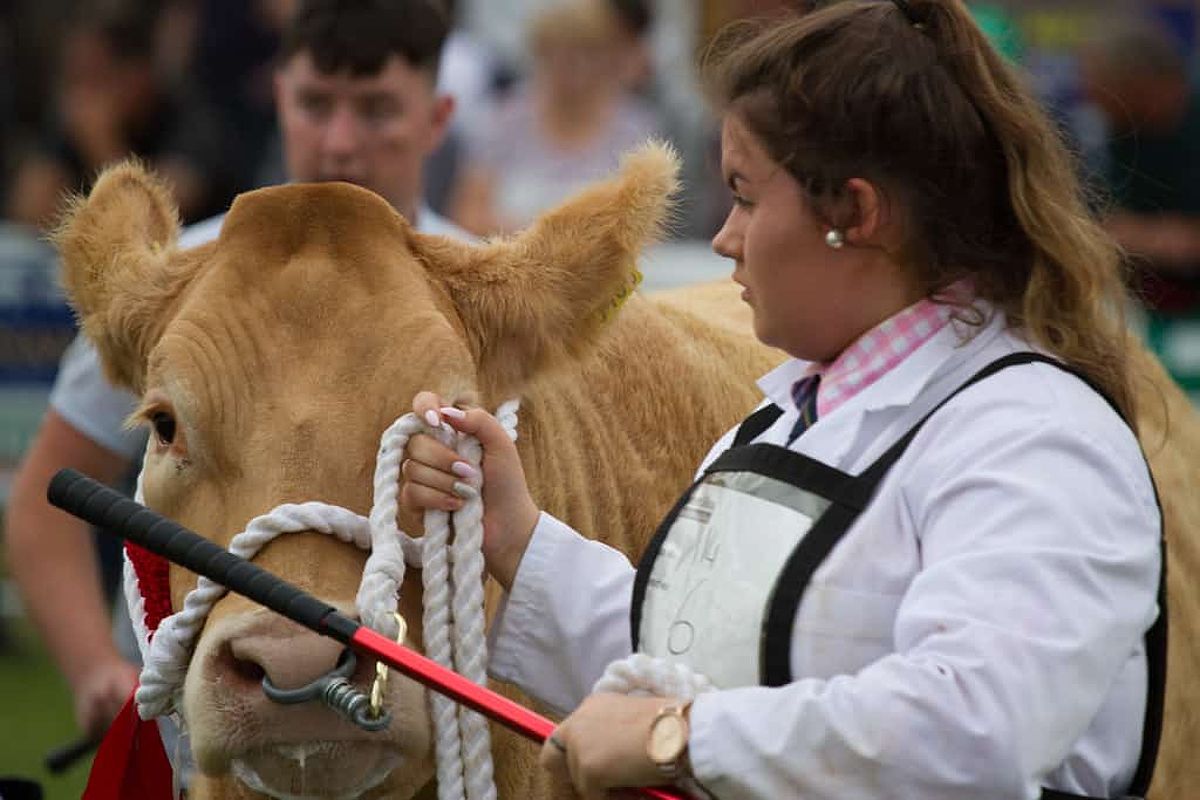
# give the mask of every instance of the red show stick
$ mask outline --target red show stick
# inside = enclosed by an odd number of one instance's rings
[[[74,470],[63,469],[52,478],[47,495],[50,503],[115,535],[135,542],[144,548],[255,601],[320,634],[340,641],[362,654],[373,656],[404,674],[536,742],[543,743],[555,728],[554,722],[470,680],[344,616],[333,607],[191,531]],[[687,796],[669,788],[641,788],[631,791],[656,800],[687,800]]]
[[[552,721],[511,700],[444,667],[411,649],[387,638],[366,626],[358,625],[348,644],[359,653],[372,656],[410,677],[526,737],[540,743],[544,742],[557,726]],[[647,787],[635,790],[640,796],[660,800],[685,800],[689,797],[672,789]]]
[[[537,742],[544,742],[556,727],[552,721],[515,702],[444,667],[417,652],[359,624],[347,644],[359,653],[373,657],[459,703],[503,724],[518,733]]]

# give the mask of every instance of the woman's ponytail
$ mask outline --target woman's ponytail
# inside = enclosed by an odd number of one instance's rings
[[[1017,315],[1008,309],[1010,317],[1040,343],[1095,379],[1120,406],[1130,421],[1134,419],[1132,391],[1123,352],[1128,334],[1124,312],[1127,301],[1121,255],[1118,248],[1092,215],[1074,161],[1061,136],[1017,72],[993,48],[960,0],[905,0],[936,48],[941,62],[971,100],[1004,156],[1011,208],[1022,231],[1032,245],[1030,270]]]

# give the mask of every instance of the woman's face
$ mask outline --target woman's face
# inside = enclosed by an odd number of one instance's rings
[[[744,287],[743,298],[753,309],[755,333],[762,342],[802,359],[823,362],[832,360],[857,337],[914,301],[901,271],[878,248],[849,246],[836,251],[824,242],[829,227],[816,217],[799,182],[784,168],[771,158],[759,140],[735,114],[728,114],[722,129],[722,170],[735,200],[726,222],[713,240],[714,251],[735,261],[733,280]]]

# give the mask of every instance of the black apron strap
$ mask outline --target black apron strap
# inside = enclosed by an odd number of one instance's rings
[[[1143,727],[1142,746],[1137,767],[1127,797],[1144,797],[1151,782],[1160,742],[1165,701],[1168,621],[1166,591],[1166,545],[1165,537],[1160,542],[1161,560],[1160,579],[1157,594],[1159,615],[1144,637],[1147,660],[1148,691]],[[860,475],[861,481],[854,486],[855,491],[864,493],[863,497],[854,498],[854,502],[868,502],[892,465],[896,462],[928,419],[959,393],[982,380],[1010,366],[1032,363],[1044,363],[1075,375],[1101,396],[1123,418],[1121,411],[1109,396],[1087,376],[1060,361],[1039,353],[1021,352],[1006,356],[987,365],[924,416],[921,420]],[[1041,800],[1089,800],[1083,796],[1044,789]],[[1155,485],[1155,495],[1161,516],[1162,510]]]
[[[1128,793],[1134,797],[1145,797],[1151,783],[1158,753],[1163,725],[1167,674],[1168,635],[1167,574],[1167,548],[1165,535],[1160,544],[1161,559],[1160,580],[1157,595],[1159,614],[1144,639],[1147,656],[1148,695],[1144,718],[1142,747],[1137,768]],[[1155,488],[1156,502],[1162,515],[1162,507]]]
[[[801,540],[789,557],[773,589],[761,640],[761,682],[768,686],[781,686],[793,681],[790,665],[791,636],[796,613],[815,572],[849,531],[859,514],[871,501],[879,485],[925,423],[946,403],[968,387],[1008,366],[1042,358],[1030,352],[1007,357],[987,365],[935,406],[883,454],[860,474],[835,487],[825,486],[823,491],[833,503]]]
[[[928,412],[904,435],[897,441],[871,465],[859,475],[860,480],[856,490],[865,494],[864,501],[868,502],[893,465],[904,453],[911,442],[931,417],[945,405],[965,390],[996,373],[1011,366],[1037,362],[1047,363],[1071,371],[1060,362],[1041,354],[1030,352],[1017,352],[1001,358],[986,365]]]
[[[631,627],[631,640],[634,653],[638,648],[642,608],[653,565],[670,530],[681,509],[686,505],[700,481],[696,481],[683,493],[661,522],[638,562],[632,591],[630,621]],[[768,404],[755,411],[739,425],[730,449],[718,459],[726,458],[728,454],[756,438],[768,429],[784,412],[778,405]],[[706,473],[712,471],[712,465]]]
[[[757,410],[744,420],[739,427],[732,443],[732,448],[751,442],[774,424],[784,412],[778,405],[770,404]]]
[[[726,451],[705,472],[744,469],[753,463],[759,473],[766,467],[779,478],[800,468],[825,489],[832,504],[794,550],[775,585],[763,631],[761,660],[763,685],[778,686],[790,682],[790,636],[771,636],[771,631],[790,631],[803,592],[811,577],[872,498],[880,483],[930,417],[961,392],[1007,367],[1031,363],[1044,363],[1074,374],[1096,391],[1121,415],[1115,403],[1086,376],[1053,358],[1029,351],[1008,355],[987,365],[934,407],[856,479],[802,455],[771,446],[742,447],[764,433],[784,412],[774,404],[758,409],[739,426],[732,445],[740,452]],[[1148,667],[1148,691],[1140,757],[1127,797],[1143,798],[1151,781],[1161,736],[1166,682],[1167,644],[1166,554],[1164,537],[1158,598],[1160,613],[1145,637]],[[674,505],[642,556],[634,582],[631,615],[633,649],[637,651],[641,608],[652,566],[676,516],[695,490],[696,483]],[[1097,800],[1090,797],[1044,788],[1039,800]]]
[[[697,480],[680,497],[664,518],[643,553],[637,565],[632,592],[630,617],[632,652],[638,652],[642,611],[646,592],[654,563],[671,528],[680,511],[687,503],[699,482]]]
[[[779,687],[792,682],[791,659],[791,635],[800,601],[816,570],[846,533],[863,510],[834,501],[806,533],[792,552],[775,583],[767,606],[768,610],[760,640],[760,680],[764,686]]]
[[[802,486],[833,502],[843,502],[859,511],[864,509],[865,505],[854,505],[852,501],[857,495],[847,489],[855,482],[855,477],[808,456],[773,444],[757,443],[729,449],[716,458],[705,471],[705,475],[722,472],[751,472],[796,486]]]
[[[765,685],[782,685],[790,681],[790,636],[772,636],[770,631],[789,630],[804,590],[816,568],[829,554],[858,514],[870,501],[882,480],[931,416],[964,390],[1008,367],[1032,363],[1044,363],[1075,375],[1106,400],[1121,417],[1121,412],[1112,399],[1084,374],[1053,358],[1035,352],[1017,352],[1001,358],[985,366],[932,409],[855,480],[839,488],[834,499],[835,503],[809,532],[790,558],[776,585],[776,595],[769,605],[771,620],[764,628],[762,661]],[[1128,796],[1144,797],[1152,778],[1161,736],[1165,697],[1167,653],[1166,538],[1161,541],[1161,568],[1158,596],[1159,616],[1144,637],[1147,656],[1148,686],[1141,753]],[[1043,789],[1042,800],[1086,800],[1083,796]]]

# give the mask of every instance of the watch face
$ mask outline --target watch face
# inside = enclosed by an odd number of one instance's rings
[[[681,715],[675,713],[664,715],[658,718],[651,729],[648,745],[649,758],[657,764],[669,764],[678,759],[686,744],[686,727]]]

